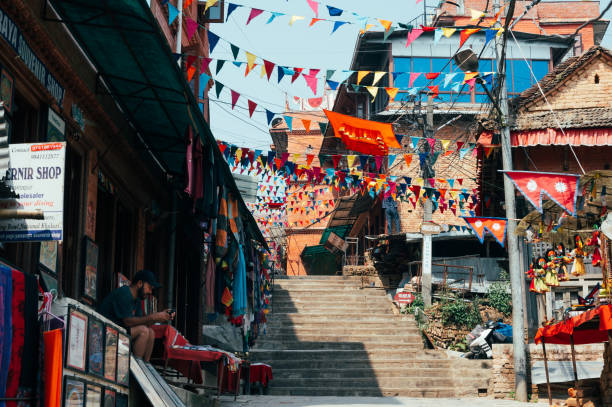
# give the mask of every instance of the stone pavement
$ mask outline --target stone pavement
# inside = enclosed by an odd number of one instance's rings
[[[453,407],[519,407],[536,406],[545,404],[523,403],[514,401],[483,398],[476,398],[472,399],[466,398],[459,399],[455,398],[433,399],[394,397],[326,397],[288,396],[240,396],[235,402],[232,396],[222,397],[221,407],[343,407],[353,406],[364,407],[368,406],[383,407],[442,407],[446,406]]]

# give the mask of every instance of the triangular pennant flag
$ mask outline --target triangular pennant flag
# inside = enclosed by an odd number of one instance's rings
[[[227,14],[226,19],[226,23],[229,18],[229,17],[232,13],[234,11],[239,7],[241,7],[241,5],[233,3],[229,3],[228,6]]]
[[[370,86],[365,86],[366,90],[371,94],[373,99],[372,101],[373,103],[377,95],[379,89],[378,87]]]
[[[452,80],[458,73],[447,73],[446,75],[445,73],[444,85],[443,85],[445,88],[448,87]]]
[[[433,98],[437,98],[439,93],[439,86],[437,85],[433,86],[427,86],[427,87],[430,91],[432,94]]]
[[[392,22],[387,20],[379,19],[378,20],[380,23],[385,29],[385,31],[388,31],[391,27]]]
[[[205,8],[205,12],[209,10],[208,9],[218,3],[219,0],[206,0]],[[192,0],[187,0],[183,6],[183,8],[187,8],[191,4]]]
[[[169,13],[168,20],[168,24],[171,25],[178,16],[179,12],[179,11],[175,6],[170,3],[168,3],[168,15]]]
[[[215,74],[218,75],[222,68],[225,62],[225,60],[217,60],[216,66],[216,70]]]
[[[460,87],[461,89],[462,83],[460,82],[456,82],[451,88],[452,91],[458,93],[460,92]]]
[[[186,27],[186,31],[188,39],[189,41],[197,31],[198,27],[198,22],[186,16],[185,17]]]
[[[345,21],[335,21],[334,24],[333,28],[331,33],[333,34],[339,28],[343,25],[349,23]]]
[[[347,155],[347,160],[348,166],[349,168],[353,168],[355,163],[355,161],[357,157],[356,155]]]
[[[303,20],[305,18],[304,16],[300,16],[292,15],[289,22],[289,25],[292,26],[295,21]]]
[[[334,7],[327,5],[329,15],[337,17],[337,16],[341,16],[344,10]]]
[[[327,123],[325,122],[319,122],[319,124],[320,130],[322,135],[324,135],[327,129]]]
[[[265,108],[267,120],[268,126],[270,125],[275,115],[276,114],[272,112],[266,109]]]
[[[469,86],[469,88],[470,94],[474,88],[476,80],[476,78],[473,78],[468,80],[467,79],[466,84],[470,85]]]
[[[507,219],[503,218],[468,217],[462,217],[477,236],[481,243],[484,243],[484,239],[485,229],[488,230],[502,247],[504,246],[505,237],[507,228]]]
[[[357,74],[357,84],[360,84],[361,82],[371,71],[358,71]]]
[[[548,196],[572,216],[576,216],[576,202],[578,194],[578,183],[580,176],[572,174],[532,172],[524,171],[504,171],[505,175],[509,177],[518,190],[522,193],[537,210],[543,213],[542,198],[545,193]]]
[[[247,51],[245,51],[247,60],[247,66],[249,71],[252,70],[255,65],[255,60],[257,57],[257,56]]]
[[[457,28],[452,28],[445,27],[441,28],[442,31],[444,36],[447,38],[449,38],[455,33],[456,29]]]
[[[218,99],[220,96],[220,94],[224,86],[223,84],[217,81],[215,81],[215,89],[217,97]]]
[[[310,23],[309,26],[310,27],[312,27],[315,23],[319,21],[323,21],[323,19],[316,18],[312,18]]]
[[[335,72],[335,70],[327,70],[326,75],[326,80],[328,80],[332,78]]]
[[[405,47],[407,47],[422,34],[423,34],[424,30],[422,29],[414,29],[408,33],[407,37],[407,41]]]
[[[303,76],[306,82],[308,87],[312,90],[313,94],[317,95],[317,87],[318,79],[316,75],[317,74],[310,74],[306,75],[304,74]]]
[[[412,149],[416,149],[417,148],[420,137],[410,136],[411,144]]]
[[[434,33],[434,45],[436,45],[442,37],[443,37],[444,33],[442,29],[436,29]]]
[[[211,78],[210,76],[204,73],[201,73],[200,76],[200,80],[199,87],[200,97],[202,98],[204,92],[207,86],[208,82]]]
[[[384,32],[383,41],[386,42],[388,38],[396,29],[396,27],[391,26],[388,30]]]
[[[291,116],[283,115],[284,119],[290,131],[292,131],[292,125],[293,117]]]
[[[409,168],[412,161],[412,155],[408,154],[404,154],[404,159],[406,163],[407,167],[408,168]]]
[[[452,140],[446,139],[442,139],[444,140],[441,140],[442,145],[445,152],[446,152],[451,141]]]
[[[334,81],[328,80],[326,82],[330,88],[332,90],[336,90],[339,84],[339,83]]]
[[[496,36],[497,32],[496,30],[488,29],[486,30],[485,31],[485,45],[490,41]]]
[[[291,83],[292,83],[298,78],[301,73],[303,69],[304,68],[294,68],[294,73],[292,75]]]
[[[421,74],[420,72],[412,73],[411,71],[409,81],[409,87],[413,87],[414,82]]]
[[[479,75],[479,73],[477,72],[466,72],[465,75],[463,83],[466,83],[472,79]]]
[[[271,16],[270,17],[266,23],[266,24],[270,24],[276,17],[285,15],[284,13],[276,12],[271,12]]]
[[[374,78],[372,82],[372,86],[376,86],[376,85],[385,74],[386,76],[387,72],[381,71],[377,72],[374,72]]]
[[[390,100],[394,100],[397,94],[399,89],[398,88],[386,87],[385,89],[387,93],[389,96]]]
[[[254,112],[257,105],[256,103],[250,100],[248,100],[248,102],[249,116],[252,117],[253,113]]]
[[[264,66],[268,80],[270,80],[270,77],[275,66],[275,63],[265,60],[264,61]]]
[[[425,75],[426,79],[431,80],[433,80],[437,78],[440,74],[439,72],[428,72],[430,73],[425,73]]]
[[[241,95],[237,92],[233,90],[229,90],[231,91],[232,107],[232,111],[233,110],[240,96]]]
[[[218,42],[220,38],[220,37],[209,30],[207,33],[209,45],[209,55],[211,55]]]
[[[246,25],[248,25],[251,21],[252,20],[258,16],[263,13],[263,10],[255,8],[252,8],[247,20]]]
[[[315,14],[315,16],[319,17],[318,16],[318,7],[319,3],[313,0],[306,0],[308,4]]]
[[[279,66],[277,69],[278,79],[278,83],[280,83],[282,79],[285,75],[285,69],[283,67]]]
[[[396,155],[390,155],[392,154],[388,155],[388,166],[391,167],[396,158]]]
[[[472,21],[477,20],[485,16],[485,12],[473,9],[470,9],[471,17],[471,19]]]
[[[461,31],[460,36],[460,43],[459,47],[461,47],[467,40],[470,36],[477,32],[481,30],[481,28],[474,28],[470,29],[465,29]]]
[[[307,133],[310,132],[311,122],[311,120],[303,119],[301,119],[303,125]]]

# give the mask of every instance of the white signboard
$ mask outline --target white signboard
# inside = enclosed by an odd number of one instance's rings
[[[52,143],[14,144],[9,145],[9,168],[6,181],[19,197],[7,199],[0,199],[0,209],[22,210],[27,211],[42,210],[44,214],[44,219],[0,219],[0,241],[38,241],[63,240],[63,221],[64,185],[66,142],[54,142]]]

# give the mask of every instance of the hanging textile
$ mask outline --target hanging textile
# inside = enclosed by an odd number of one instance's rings
[[[232,316],[237,317],[246,314],[247,306],[246,270],[246,265],[243,248],[242,244],[239,244],[238,251],[238,260],[233,283],[233,290],[234,302],[232,306]]]
[[[216,273],[215,262],[213,256],[211,252],[207,259],[206,280],[206,313],[213,313],[215,309],[215,289],[216,285],[215,281]]]
[[[18,397],[28,397],[33,396],[37,386],[37,373],[39,369],[39,363],[38,359],[40,342],[40,329],[38,321],[38,282],[36,277],[32,274],[24,273],[25,279],[25,295],[24,324],[25,328],[24,343],[24,349],[26,350],[23,355],[21,365],[21,375],[19,385]]]
[[[21,364],[24,351],[25,322],[24,318],[25,292],[25,274],[17,270],[12,270],[12,339],[10,360],[5,397],[14,399],[17,395],[21,373]],[[17,406],[15,401],[9,401],[6,406]],[[29,348],[27,352],[32,352]]]
[[[61,407],[62,380],[62,331],[57,329],[43,333],[44,341],[44,405],[47,407]]]
[[[12,339],[12,270],[4,265],[0,265],[0,353],[0,397],[5,397],[8,371],[11,357]],[[1,407],[6,406],[5,402],[0,402]]]

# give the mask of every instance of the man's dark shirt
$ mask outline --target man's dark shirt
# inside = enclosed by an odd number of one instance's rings
[[[133,317],[139,317],[143,316],[141,304],[141,300],[133,298],[129,286],[123,286],[112,291],[102,302],[99,307],[99,312],[103,315],[124,328],[123,319]]]

